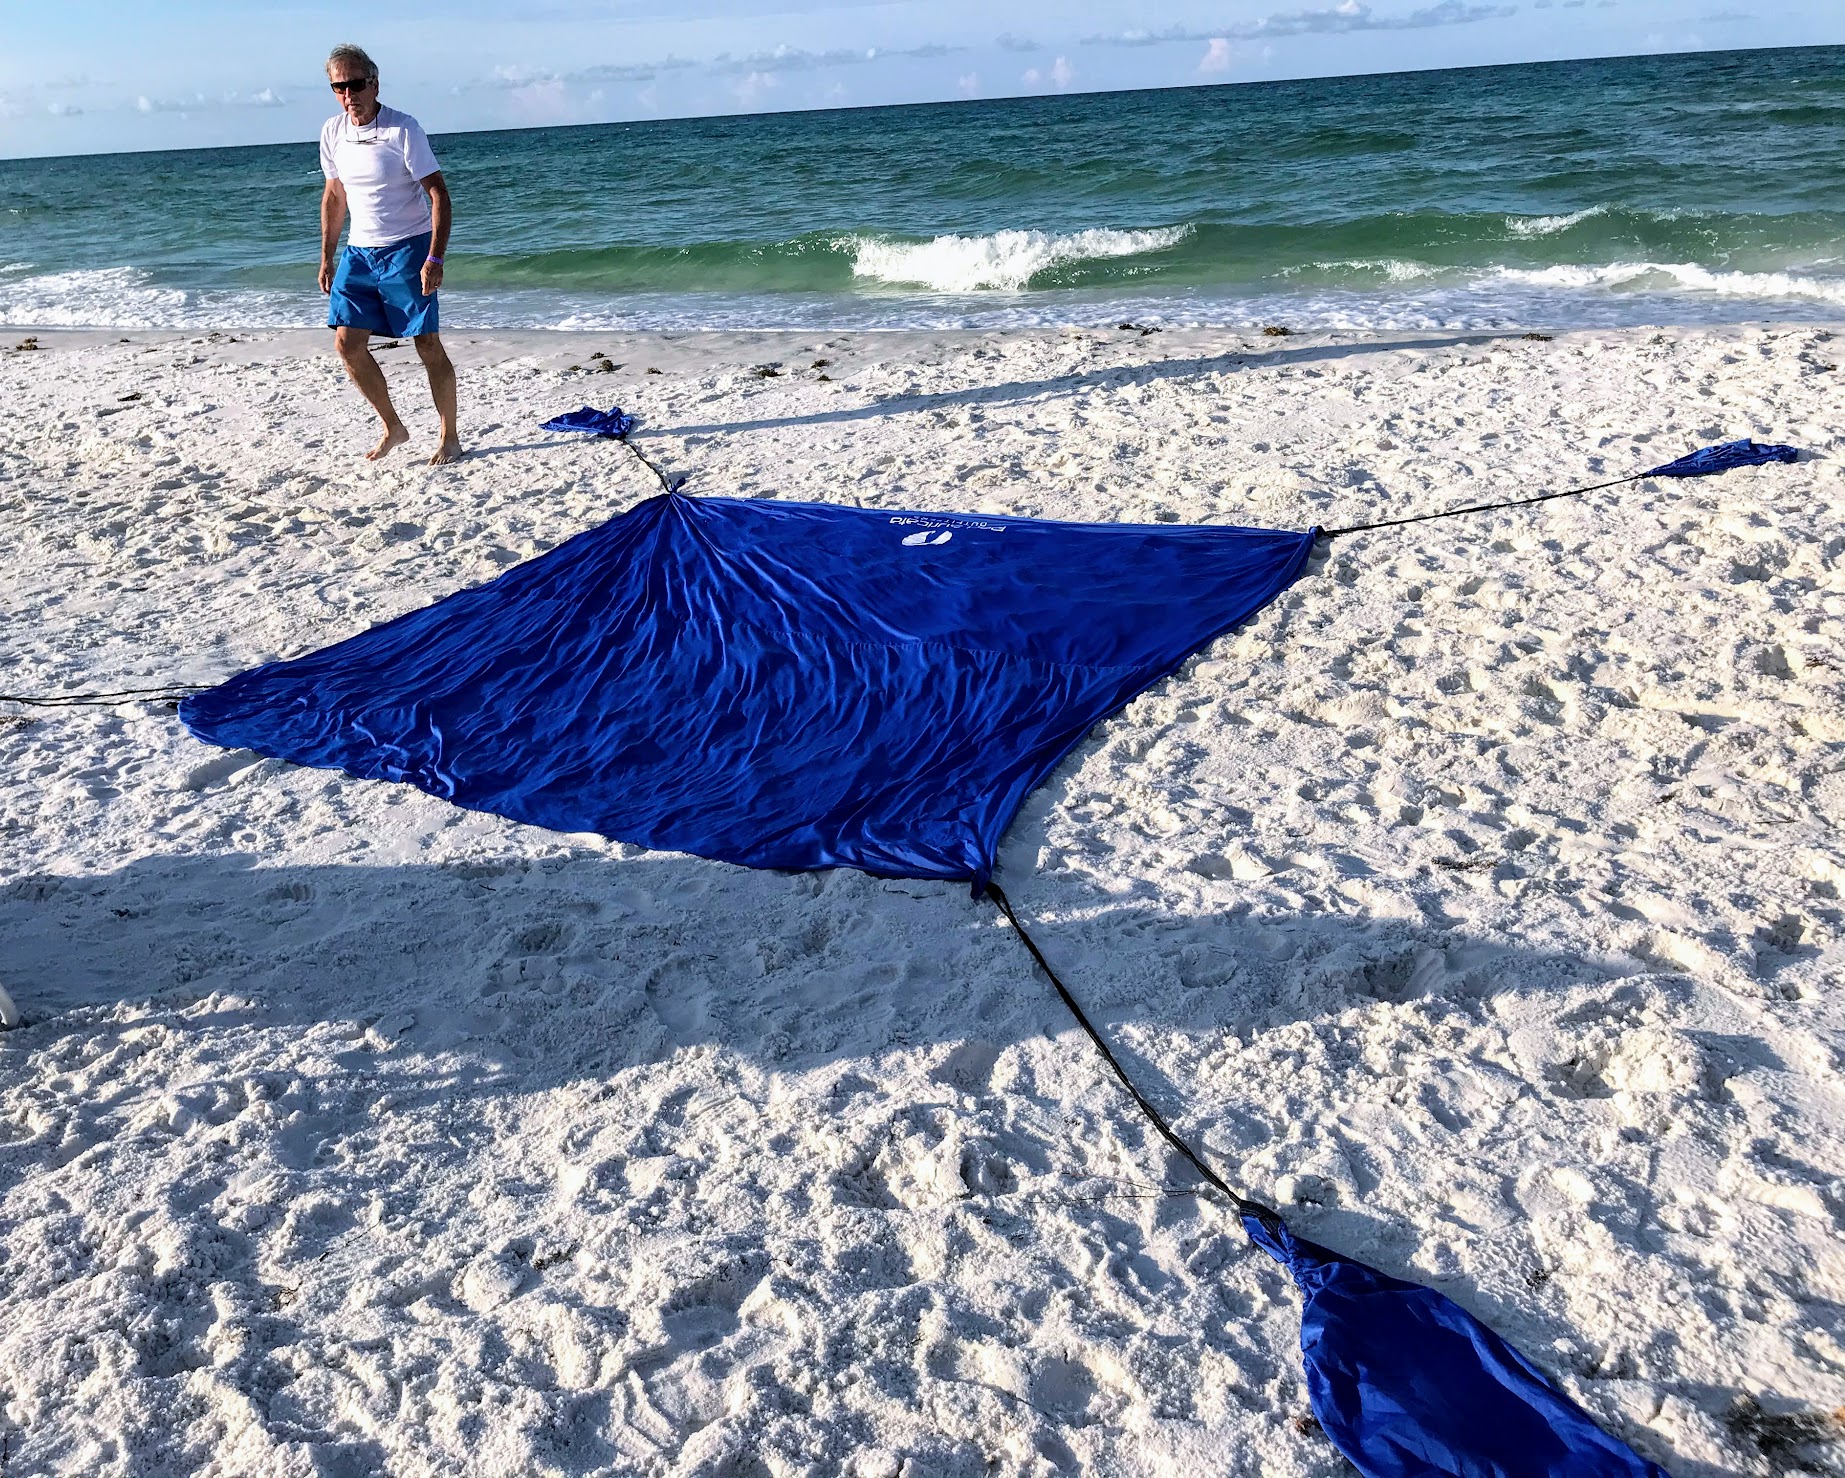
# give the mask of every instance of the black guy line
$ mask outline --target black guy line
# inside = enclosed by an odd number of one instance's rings
[[[1002,888],[989,880],[985,891],[991,895],[1041,970],[1048,977],[1064,1003],[1145,1116],[1165,1140],[1187,1160],[1208,1184],[1227,1197],[1239,1215],[1253,1217],[1272,1227],[1280,1225],[1278,1212],[1237,1192],[1179,1136],[1155,1106],[1140,1092],[1110,1047],[1018,919]]]

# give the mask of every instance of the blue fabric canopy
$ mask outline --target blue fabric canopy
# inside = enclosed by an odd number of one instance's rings
[[[756,866],[797,869],[851,866],[882,875],[987,881],[999,838],[1023,798],[1087,730],[1206,642],[1257,612],[1301,574],[1313,534],[1205,526],[1086,525],[672,494],[654,498],[500,577],[301,659],[264,665],[183,702],[180,715],[197,738],[364,777],[407,782],[452,802],[562,831],[579,831]]]

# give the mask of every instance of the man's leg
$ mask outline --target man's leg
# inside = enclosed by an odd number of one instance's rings
[[[458,434],[456,372],[436,332],[416,336],[414,342],[427,374],[434,404],[439,416],[442,438],[437,450],[429,459],[431,464],[438,465],[454,461],[462,455],[462,446]]]
[[[385,376],[368,347],[369,331],[341,325],[335,330],[337,351],[352,381],[383,422],[384,430],[379,442],[366,456],[371,460],[378,460],[393,448],[409,439],[409,432],[397,415],[391,401]]]

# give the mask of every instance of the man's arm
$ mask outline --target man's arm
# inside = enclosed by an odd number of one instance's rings
[[[319,286],[322,293],[329,293],[333,278],[340,234],[348,210],[343,183],[338,178],[326,180],[321,202],[321,261],[319,273]]]
[[[440,287],[443,277],[443,264],[436,259],[445,257],[452,220],[452,202],[442,175],[439,171],[421,179],[419,183],[428,195],[431,207],[432,235],[430,258],[422,266],[422,290],[424,294],[432,294]]]

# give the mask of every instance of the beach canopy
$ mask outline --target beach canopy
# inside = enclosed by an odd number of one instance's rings
[[[1091,728],[1202,645],[1261,610],[1303,573],[1317,533],[1227,527],[1099,525],[684,495],[655,467],[667,491],[495,579],[303,658],[260,666],[181,703],[180,716],[199,739],[365,777],[406,782],[454,802],[565,832],[586,832],[763,868],[854,867],[879,875],[966,880],[986,891],[999,838],[1024,797]],[[1028,948],[1146,1115],[1236,1209],[1250,1238],[1290,1271],[1303,1296],[1302,1349],[1310,1400],[1326,1436],[1369,1478],[1665,1478],[1663,1471],[1602,1431],[1516,1351],[1452,1300],[1296,1237],[1275,1211],[1241,1196],[1189,1147],[1147,1100],[1021,926]],[[1792,448],[1736,442],[1626,477],[1697,476],[1796,456]],[[633,418],[587,407],[548,426],[624,440]]]
[[[300,659],[259,666],[181,704],[181,717],[199,739],[364,777],[405,782],[459,804],[565,832],[583,832],[760,867],[804,869],[852,866],[878,875],[987,881],[999,838],[1024,797],[1090,728],[1210,640],[1258,611],[1302,573],[1313,533],[1202,526],[1089,525],[671,494],[655,497],[495,579]]]

